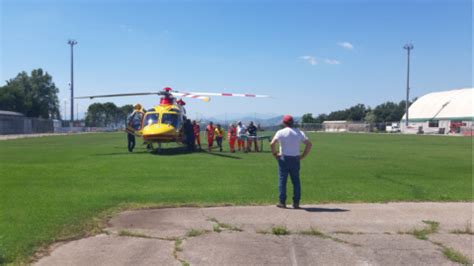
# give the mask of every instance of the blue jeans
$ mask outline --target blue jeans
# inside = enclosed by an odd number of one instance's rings
[[[220,150],[221,152],[222,150],[222,143],[223,137],[221,137],[217,136],[216,139],[217,144]]]
[[[299,203],[301,196],[301,190],[299,174],[300,168],[300,161],[299,156],[281,156],[278,161],[279,179],[279,194],[280,192],[279,198],[280,202],[286,202],[286,186],[287,182],[288,174],[290,175],[293,186],[293,203]]]

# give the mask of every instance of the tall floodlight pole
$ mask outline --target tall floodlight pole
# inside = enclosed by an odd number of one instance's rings
[[[67,115],[67,101],[68,100],[64,99],[64,119],[62,120],[65,120]]]
[[[70,87],[71,91],[71,117],[70,119],[72,123],[74,119],[74,84],[73,65],[73,46],[77,44],[77,41],[73,39],[70,39],[68,42],[71,48],[71,83]]]
[[[412,44],[408,43],[403,48],[407,50],[407,75],[406,94],[406,118],[405,123],[406,127],[408,127],[409,115],[409,88],[410,67],[410,52],[414,47]]]

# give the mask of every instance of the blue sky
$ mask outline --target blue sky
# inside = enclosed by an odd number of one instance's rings
[[[213,98],[210,103],[187,100],[189,116],[210,116],[230,113],[295,114],[332,112],[361,102],[372,107],[386,101],[399,101],[405,98],[406,70],[406,53],[402,46],[408,42],[413,43],[411,81],[411,96],[416,97],[430,92],[472,86],[472,1],[455,0],[447,1],[186,1],[173,1],[49,0],[41,1],[1,0],[1,57],[0,86],[20,72],[40,67],[49,72],[60,91],[61,111],[65,100],[69,101],[70,64],[68,38],[74,38],[79,42],[75,48],[75,92],[76,96],[93,94],[156,91],[166,86],[183,91],[231,92],[270,94],[272,99]],[[97,101],[112,101],[119,105],[140,102],[150,107],[159,99],[150,97],[102,99]],[[80,99],[79,108],[81,114],[93,101]]]

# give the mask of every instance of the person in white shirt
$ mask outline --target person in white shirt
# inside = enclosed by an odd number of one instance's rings
[[[285,115],[283,118],[284,129],[277,131],[271,143],[271,148],[273,156],[277,159],[279,171],[279,203],[276,207],[286,208],[286,187],[288,175],[290,175],[293,186],[293,208],[298,209],[301,197],[301,190],[299,174],[300,168],[300,161],[306,157],[312,148],[312,144],[302,131],[294,127],[294,122],[293,117],[289,115]],[[302,154],[300,156],[300,144],[305,143],[305,148]],[[277,143],[279,143],[280,148],[278,153],[276,150]]]
[[[247,151],[245,145],[245,143],[247,139],[247,128],[243,125],[241,121],[238,121],[237,126],[237,135],[238,147],[238,151],[244,150],[242,151],[246,152]]]

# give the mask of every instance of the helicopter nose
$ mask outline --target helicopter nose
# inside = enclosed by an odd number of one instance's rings
[[[170,125],[164,124],[153,124],[155,125],[150,125],[144,128],[143,131],[143,136],[145,140],[150,141],[170,141],[175,139],[177,135],[177,133],[174,127]]]
[[[175,130],[175,128],[173,126],[165,124],[154,124],[144,128],[143,133],[146,134],[162,134],[166,135],[174,132]]]

